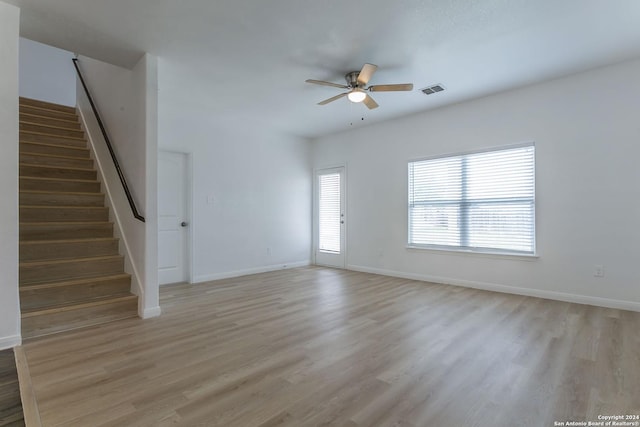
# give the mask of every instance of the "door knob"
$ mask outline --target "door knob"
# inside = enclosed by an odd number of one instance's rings
[[[180,225],[182,226],[180,227],[185,227],[189,224],[188,223],[183,221]]]

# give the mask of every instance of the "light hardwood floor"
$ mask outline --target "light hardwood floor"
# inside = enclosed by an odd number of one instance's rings
[[[24,419],[17,373],[14,352],[12,349],[0,350],[0,427],[25,427]]]
[[[148,320],[131,319],[36,340],[25,346],[43,426],[166,426],[170,425],[243,427],[368,426],[438,427],[477,426],[553,426],[554,421],[596,421],[598,415],[640,414],[640,313],[587,306],[317,267],[308,267],[194,285],[174,285],[161,289],[162,317]]]

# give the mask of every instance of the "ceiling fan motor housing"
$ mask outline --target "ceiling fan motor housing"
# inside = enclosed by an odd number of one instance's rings
[[[365,85],[359,84],[357,80],[360,73],[359,71],[353,71],[351,72],[346,74],[345,77],[347,84],[350,88],[364,88]]]

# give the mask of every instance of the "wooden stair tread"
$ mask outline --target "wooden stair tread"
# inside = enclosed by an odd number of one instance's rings
[[[130,301],[138,298],[136,295],[130,293],[124,294],[97,298],[81,303],[61,304],[42,309],[24,310],[22,313],[21,318],[26,318],[43,315],[71,311],[79,309],[99,306],[109,304]]]
[[[61,333],[89,328],[94,327],[98,327],[107,323],[138,317],[136,310],[130,310],[125,312],[109,313],[101,313],[96,316],[89,319],[85,319],[65,321],[63,325],[57,324],[44,326],[32,325],[28,324],[26,332],[23,328],[22,340],[28,341],[50,336]],[[27,324],[29,320],[40,318],[36,316],[29,318],[23,319],[23,325]],[[55,313],[46,317],[58,316],[67,314],[63,312],[61,313]],[[92,309],[99,309],[102,307],[99,306]]]
[[[76,114],[76,109],[75,107],[44,101],[32,98],[24,97],[19,97],[19,104],[31,107],[36,106],[39,108],[52,110],[69,112],[69,114]]]
[[[43,108],[32,105],[23,104],[19,104],[19,110],[20,114],[27,114],[36,115],[44,117],[71,121],[78,120],[78,112],[68,112],[59,110],[55,110],[47,108]]]
[[[22,155],[26,155],[43,157],[50,158],[63,159],[82,160],[86,161],[93,160],[93,159],[83,157],[67,156],[62,155],[45,153],[31,152],[29,152],[23,151],[18,154]]]
[[[37,164],[25,163],[21,162],[18,166],[33,167],[38,168],[59,169],[81,171],[95,172],[95,169],[91,168],[78,168],[76,167],[58,166],[41,165]],[[26,175],[20,175],[22,177]]]
[[[77,183],[100,183],[100,181],[96,180],[90,180],[71,178],[54,178],[46,177],[24,176],[20,176],[21,179],[31,180],[48,181],[72,182]]]
[[[109,221],[41,221],[37,222],[20,222],[19,225],[20,227],[39,226],[48,226],[53,225],[57,226],[64,225],[72,226],[85,225],[113,225],[113,222]]]
[[[19,243],[22,245],[52,244],[69,243],[75,243],[73,242],[82,243],[88,242],[109,241],[119,240],[115,237],[91,237],[89,238],[76,238],[70,239],[48,240],[21,240]]]
[[[57,281],[42,283],[20,285],[20,291],[23,292],[40,289],[48,289],[58,287],[81,285],[87,283],[102,282],[111,280],[128,279],[132,276],[127,273],[119,273],[121,274],[104,275],[92,277],[86,277],[78,279]]]
[[[81,129],[56,126],[48,124],[35,122],[30,122],[20,119],[19,122],[20,125],[26,125],[35,126],[52,129],[62,130],[67,131],[77,132],[79,133],[84,131]]]
[[[47,120],[54,120],[63,122],[67,122],[71,124],[79,124],[78,119],[77,121],[77,116],[72,116],[70,113],[70,118],[68,119],[62,119],[54,118],[42,115],[40,115],[24,112],[20,112],[20,116],[21,118],[26,116],[27,117],[32,118],[36,120],[42,119]],[[30,122],[33,123],[38,123],[36,122]],[[30,107],[34,108],[35,107],[29,106]],[[75,119],[72,118],[75,117]]]
[[[59,139],[66,139],[79,141],[86,142],[86,139],[82,137],[76,137],[65,135],[49,134],[51,133],[40,132],[28,130],[22,130],[22,129],[18,132],[22,133],[36,135],[40,135],[49,137],[53,137]]]
[[[109,208],[102,206],[79,206],[71,205],[67,206],[47,205],[19,205],[19,208],[30,209],[88,209],[103,210]]]
[[[20,260],[24,262],[53,260],[70,259],[75,259],[79,261],[88,258],[119,255],[119,239],[111,236],[107,237],[95,236],[91,238],[66,240],[62,240],[64,237],[53,235],[59,239],[49,239],[45,238],[36,240],[29,240],[25,241],[21,239],[19,246],[19,252]],[[45,281],[50,280],[45,276]],[[50,263],[47,267],[53,267]]]
[[[62,191],[40,190],[19,190],[20,193],[31,194],[37,194],[60,195],[73,195],[80,196],[78,195],[91,196],[104,196],[104,193],[100,192],[76,192]],[[101,208],[104,206],[94,206]]]
[[[82,147],[73,146],[56,144],[40,142],[28,141],[20,141],[20,144],[27,145],[34,145],[47,147],[58,148],[62,148],[70,150],[75,150],[80,151],[87,152],[91,151],[88,148]]]
[[[67,264],[76,263],[80,261],[83,262],[122,259],[124,256],[117,254],[119,255],[113,255],[93,257],[85,257],[69,259],[57,259],[38,261],[33,261],[19,262],[19,267],[25,267],[46,265],[55,264]]]

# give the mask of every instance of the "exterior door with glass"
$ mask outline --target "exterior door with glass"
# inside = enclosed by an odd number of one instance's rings
[[[315,264],[340,268],[345,268],[345,229],[346,225],[345,206],[345,181],[344,166],[335,168],[325,169],[316,171],[315,186],[315,218],[314,225],[315,231],[314,235],[315,245]]]

